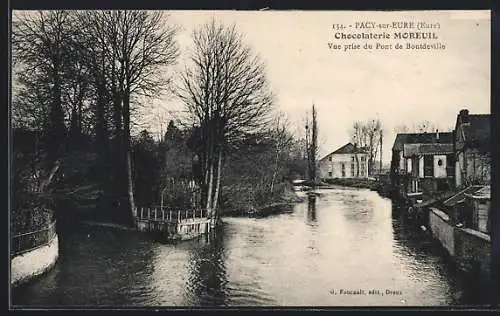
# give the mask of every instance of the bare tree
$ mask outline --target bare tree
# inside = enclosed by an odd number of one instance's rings
[[[174,64],[178,55],[178,47],[174,39],[178,28],[167,23],[167,17],[160,11],[128,11],[118,10],[113,11],[85,12],[83,20],[93,27],[88,30],[92,36],[97,39],[100,46],[97,60],[109,60],[102,68],[95,67],[105,75],[100,78],[103,84],[107,83],[114,106],[114,112],[115,128],[121,142],[120,150],[124,157],[128,199],[131,214],[135,207],[133,189],[131,147],[131,114],[133,109],[131,105],[137,95],[156,97],[167,87],[171,80],[165,75],[165,68]]]
[[[350,132],[352,142],[358,147],[367,151],[368,153],[368,174],[372,174],[374,170],[376,160],[379,154],[379,149],[381,149],[381,143],[383,135],[382,122],[378,119],[373,119],[365,122],[358,121],[354,122]],[[357,154],[356,159],[359,171],[359,164]]]
[[[43,115],[45,137],[48,157],[46,162],[50,165],[60,160],[66,136],[65,116],[62,99],[63,74],[68,62],[66,56],[68,44],[72,33],[71,27],[72,23],[70,13],[66,11],[53,11],[45,12],[39,11],[35,13],[24,13],[16,15],[13,22],[12,31],[13,64],[18,67],[21,81],[26,89],[24,92],[30,94],[40,101],[46,101],[47,111]],[[37,106],[37,104],[30,104],[30,106]]]
[[[430,132],[428,133],[434,132],[438,129],[436,124],[427,120],[426,120],[419,122],[415,122],[411,125],[402,124],[395,127],[394,130],[397,133],[421,133]]]
[[[312,107],[312,112],[311,123],[306,123],[306,135],[308,164],[309,180],[316,184],[317,178],[316,163],[316,158],[319,151],[317,138],[318,134],[317,119],[317,112],[315,108],[314,103]]]
[[[277,175],[279,171],[280,166],[279,162],[282,155],[292,144],[294,139],[293,138],[289,131],[290,122],[287,119],[284,113],[279,113],[275,118],[273,122],[271,132],[270,134],[272,138],[274,145],[275,154],[273,174],[271,179],[270,192],[273,193]]]
[[[222,25],[214,20],[193,31],[194,50],[191,56],[192,66],[187,68],[181,76],[182,83],[179,89],[179,96],[184,103],[191,123],[199,128],[202,146],[199,151],[202,166],[204,199],[212,217],[216,217],[223,157],[228,146],[261,129],[265,126],[272,101],[272,95],[269,90],[265,72],[264,65],[258,56],[253,53],[250,47],[244,44],[242,37],[237,31],[234,25],[229,27]]]

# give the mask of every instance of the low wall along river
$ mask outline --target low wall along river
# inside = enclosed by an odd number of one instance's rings
[[[450,219],[447,214],[435,208],[431,208],[429,216],[429,225],[434,237],[439,240],[458,267],[462,271],[480,276],[487,280],[490,276],[491,237],[488,235],[472,229],[456,227],[450,223]]]
[[[11,284],[16,286],[29,281],[43,274],[53,267],[57,260],[59,251],[58,238],[56,235],[48,244],[22,254],[15,256],[11,259]]]

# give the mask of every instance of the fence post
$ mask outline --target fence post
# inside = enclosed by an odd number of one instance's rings
[[[169,212],[169,221],[172,221],[172,209],[170,209]]]
[[[162,207],[161,213],[162,211],[162,220],[164,223],[165,219],[165,211]]]
[[[144,215],[143,212],[143,207],[141,207],[140,210],[140,218],[142,219]]]
[[[181,215],[180,210],[178,210],[177,219],[179,223],[181,221],[180,217]]]
[[[154,220],[157,220],[157,209],[155,206],[154,211]]]

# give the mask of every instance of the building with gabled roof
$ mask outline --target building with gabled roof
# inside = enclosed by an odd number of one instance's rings
[[[367,149],[358,147],[354,144],[349,142],[347,144],[328,154],[319,160],[319,170],[321,179],[350,178],[368,178],[368,159],[369,153]]]
[[[453,147],[453,132],[436,132],[434,133],[405,133],[397,135],[392,149],[391,172],[391,180],[395,188],[397,188],[401,195],[407,197],[415,197],[417,200],[425,197],[429,197],[444,191],[450,191],[453,187],[453,182],[455,165]]]
[[[457,115],[454,133],[454,146],[456,166],[455,186],[458,188],[474,184],[479,184],[488,185],[491,180],[491,161],[490,124],[491,116],[488,114],[469,114],[468,110],[464,109]]]

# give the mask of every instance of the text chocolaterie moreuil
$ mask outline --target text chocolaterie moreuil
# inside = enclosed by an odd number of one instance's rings
[[[437,33],[431,32],[395,32],[391,37],[391,34],[387,32],[373,33],[354,33],[334,32],[334,39],[394,39],[398,40],[415,39],[424,39],[431,40],[438,39]]]

